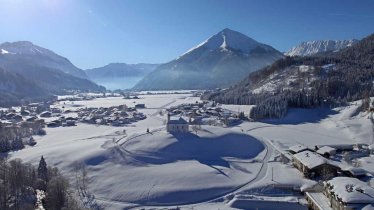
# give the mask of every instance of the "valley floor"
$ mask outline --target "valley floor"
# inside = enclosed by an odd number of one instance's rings
[[[12,158],[20,158],[35,165],[43,154],[49,165],[57,166],[66,174],[73,177],[74,162],[83,162],[87,167],[90,181],[89,190],[95,197],[97,202],[107,209],[128,209],[147,208],[151,209],[179,207],[183,209],[233,209],[246,207],[266,209],[306,209],[305,200],[294,190],[315,184],[315,182],[304,178],[301,173],[289,164],[284,164],[279,161],[279,155],[294,144],[303,144],[307,146],[341,144],[372,143],[372,129],[368,114],[357,113],[358,104],[332,110],[326,109],[292,109],[285,119],[260,122],[245,122],[233,127],[224,128],[204,125],[197,133],[179,134],[168,134],[165,129],[166,116],[160,116],[159,110],[184,103],[194,103],[200,99],[187,94],[142,95],[135,103],[144,103],[147,108],[138,110],[147,115],[147,119],[135,123],[125,127],[98,126],[80,123],[74,127],[47,128],[47,136],[36,137],[37,145],[8,154]],[[126,104],[133,107],[135,100],[117,97],[103,98],[88,101],[75,101],[73,105],[61,102],[55,106],[73,110],[80,107],[105,107]],[[374,169],[372,165],[373,157],[362,158],[362,167],[373,173]],[[230,105],[226,109],[248,111],[248,107],[237,107]]]

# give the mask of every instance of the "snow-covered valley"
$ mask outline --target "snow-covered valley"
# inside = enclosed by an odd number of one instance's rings
[[[37,145],[9,153],[11,159],[20,158],[26,162],[37,164],[42,154],[49,165],[58,166],[68,177],[74,177],[74,163],[79,162],[84,163],[88,169],[89,183],[89,190],[95,197],[97,202],[106,209],[169,208],[178,206],[183,209],[242,209],[244,205],[254,209],[259,205],[267,209],[269,205],[274,209],[306,209],[305,199],[294,190],[312,186],[315,182],[306,178],[289,163],[282,163],[279,158],[291,145],[302,144],[311,148],[317,145],[372,143],[372,129],[369,114],[357,112],[360,102],[354,102],[350,106],[333,109],[291,109],[283,120],[268,120],[260,122],[245,122],[229,127],[203,125],[196,133],[190,129],[190,133],[170,134],[165,129],[166,115],[160,115],[160,110],[186,103],[195,103],[201,100],[188,93],[177,94],[142,95],[136,103],[144,103],[146,108],[140,110],[147,118],[124,127],[117,127],[79,123],[72,127],[46,128],[47,136],[35,137]],[[80,107],[105,107],[122,105],[133,106],[135,100],[119,97],[110,97],[84,101],[75,101],[71,104],[60,102],[53,106],[73,110]],[[374,172],[368,156],[361,166],[370,172]],[[233,110],[249,110],[249,107],[231,105],[226,107]]]

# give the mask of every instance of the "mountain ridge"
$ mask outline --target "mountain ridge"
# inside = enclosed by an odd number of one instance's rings
[[[286,113],[288,107],[305,108],[310,108],[323,105],[332,106],[345,104],[349,101],[359,100],[370,96],[374,96],[374,90],[372,87],[372,79],[374,76],[374,33],[361,40],[352,46],[344,48],[339,51],[302,57],[297,56],[284,58],[277,61],[273,64],[258,71],[252,73],[244,79],[228,89],[220,91],[206,93],[203,98],[221,103],[236,104],[247,104],[256,105],[251,112],[253,119],[270,118],[282,118]]]
[[[353,39],[349,39],[351,40],[321,40],[307,41],[303,42],[296,46],[291,48],[290,50],[285,53],[285,55],[290,56],[309,56],[320,53],[331,52],[339,51],[339,50],[352,46],[358,42],[360,40]]]
[[[224,29],[209,38],[203,42],[192,48],[175,59],[167,63],[161,65],[149,74],[134,87],[135,90],[160,90],[183,89],[210,89],[220,87],[229,86],[241,79],[249,73],[272,63],[276,60],[283,57],[281,53],[270,46],[260,43],[238,32],[228,29]]]

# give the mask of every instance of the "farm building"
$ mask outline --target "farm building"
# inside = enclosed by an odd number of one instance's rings
[[[316,153],[309,151],[304,151],[299,153],[298,153],[293,156],[293,165],[307,177],[311,178],[317,176],[335,176],[337,173],[339,169],[338,167],[330,163],[327,159]]]

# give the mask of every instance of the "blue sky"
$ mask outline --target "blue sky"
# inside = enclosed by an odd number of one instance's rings
[[[281,51],[285,51],[302,41],[322,39],[339,39],[362,38],[374,32],[374,0],[368,0],[257,0],[85,0],[0,0],[0,42],[26,40],[47,48],[70,59],[74,64],[83,69],[101,66],[111,62],[141,63],[160,63],[170,61],[194,46],[226,27],[243,33],[258,41],[268,44]]]

